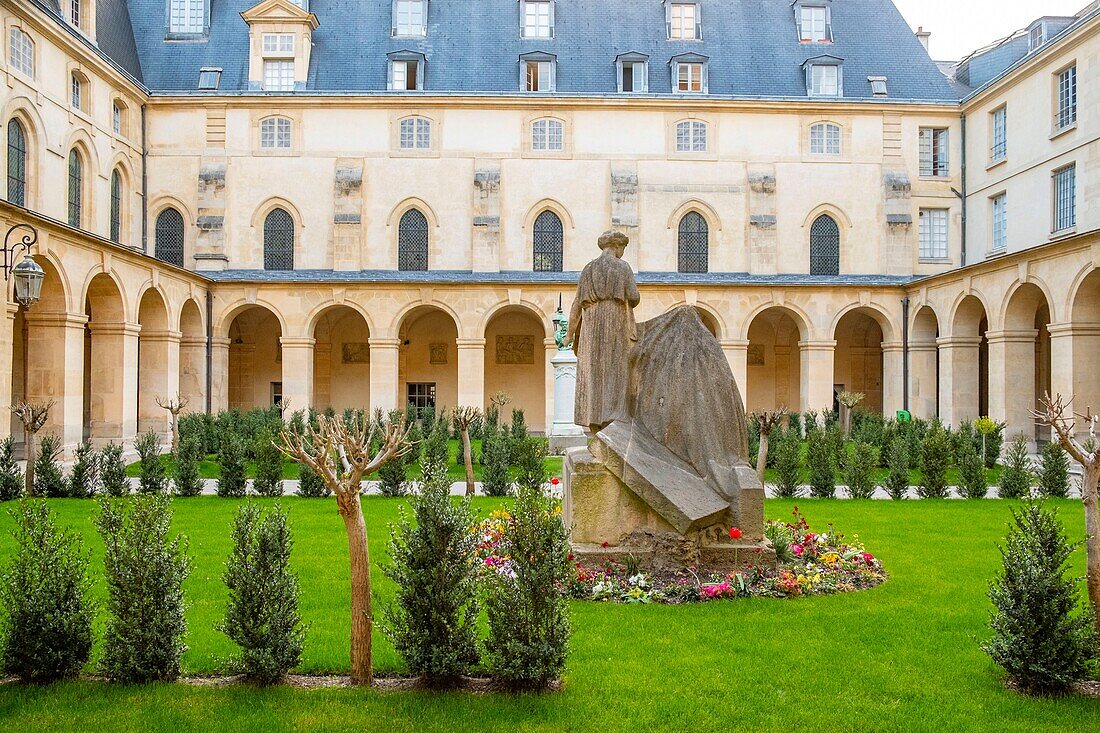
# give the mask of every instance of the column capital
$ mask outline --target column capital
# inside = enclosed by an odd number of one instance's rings
[[[833,351],[837,345],[837,341],[833,340],[823,341],[802,341],[798,342],[798,347],[804,351]]]
[[[312,349],[316,342],[315,339],[307,337],[280,337],[280,345],[284,348],[299,348],[303,349],[307,348]]]
[[[370,337],[368,339],[368,343],[371,349],[387,349],[398,350],[402,344],[402,340],[395,338],[378,338]]]
[[[1022,330],[1012,330],[990,331],[986,331],[986,337],[991,344],[996,343],[1032,343],[1037,339],[1039,332],[1035,329],[1024,329]]]
[[[937,350],[938,346],[937,340],[933,339],[934,340],[922,341],[910,341],[909,346],[909,352],[933,352]]]
[[[227,349],[232,345],[232,340],[228,337],[218,337],[216,336],[211,338],[211,347]]]
[[[723,350],[747,350],[751,342],[747,340],[727,339],[723,339],[718,341]]]
[[[26,312],[25,319],[28,325],[39,326],[67,327],[72,328],[83,328],[89,321],[88,316],[84,314],[60,312]]]
[[[936,344],[942,348],[978,348],[983,340],[980,336],[948,336],[942,337],[936,339]]]
[[[143,342],[161,342],[178,343],[182,342],[182,332],[169,330],[160,330],[158,331],[143,331],[140,336]]]
[[[1088,324],[1074,323],[1067,323],[1047,324],[1047,330],[1052,338],[1067,338],[1075,336],[1100,336],[1100,324],[1086,323]]]
[[[483,349],[486,344],[486,338],[458,338],[456,341],[456,345],[458,349]]]
[[[190,347],[205,346],[206,344],[206,336],[184,336],[181,334],[180,342],[182,346]],[[216,342],[218,340],[213,338],[212,342]]]
[[[88,328],[93,335],[112,336],[136,337],[140,336],[141,328],[140,324],[125,322],[99,323],[92,321],[88,324]]]

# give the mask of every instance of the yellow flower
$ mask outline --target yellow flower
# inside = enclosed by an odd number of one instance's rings
[[[835,565],[840,560],[840,556],[836,552],[831,552],[824,555],[821,559],[824,564],[831,566]]]

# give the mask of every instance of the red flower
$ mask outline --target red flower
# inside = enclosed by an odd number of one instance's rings
[[[740,539],[742,536],[742,531],[735,527],[729,530],[729,536],[733,539]]]
[[[552,478],[550,483],[555,486],[556,486],[560,483],[558,478],[554,477],[555,478]]]
[[[601,547],[603,548],[607,548],[609,547],[609,543],[606,541],[605,541],[601,543]]]

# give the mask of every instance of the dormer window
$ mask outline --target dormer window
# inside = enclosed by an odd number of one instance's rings
[[[392,36],[397,37],[422,37],[426,35],[427,0],[394,0],[393,5]]]
[[[887,77],[883,76],[869,76],[868,80],[871,86],[872,95],[875,97],[888,97]]]
[[[312,34],[319,26],[316,16],[307,10],[308,2],[264,0],[239,14],[249,27],[248,90],[275,92],[290,92],[306,88],[313,44]]]
[[[521,12],[521,30],[523,38],[533,38],[548,39],[554,36],[554,3],[550,0],[520,0]]]
[[[205,32],[206,24],[206,0],[169,0],[168,13],[169,11],[168,28],[169,36],[184,35],[200,35]]]
[[[701,40],[701,15],[699,5],[693,2],[672,2],[666,1],[666,19],[667,35],[670,40]]]
[[[264,34],[263,39],[263,53],[265,57],[293,57],[294,53],[294,34]]]
[[[220,85],[220,80],[222,69],[214,67],[207,67],[200,69],[197,86],[198,90],[217,90]]]
[[[264,73],[263,90],[268,91],[294,91],[294,60],[264,60]]]
[[[1046,41],[1046,30],[1045,23],[1038,21],[1029,29],[1029,52],[1033,52],[1042,46]]]
[[[841,59],[830,56],[821,56],[807,60],[804,65],[808,95],[815,97],[839,97],[843,96]]]
[[[415,91],[423,89],[423,84],[425,65],[423,55],[405,51],[389,55],[390,61],[389,90],[394,91]]]
[[[520,57],[520,90],[528,92],[554,92],[556,88],[556,57],[550,54],[536,53],[538,54],[526,54]]]
[[[695,54],[686,54],[672,58],[671,62],[672,76],[672,86],[674,93],[683,94],[704,94],[708,92],[708,58]]]
[[[83,4],[82,0],[68,0],[69,20],[72,25],[77,28],[81,28],[81,21],[83,13]]]
[[[618,92],[623,93],[648,93],[648,55],[637,53],[621,54],[616,60],[618,83]]]
[[[827,43],[832,42],[831,16],[831,8],[823,4],[802,4],[797,9],[800,41],[804,43]]]

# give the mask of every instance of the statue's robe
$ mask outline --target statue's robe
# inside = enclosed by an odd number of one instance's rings
[[[605,249],[599,257],[588,264],[582,271],[570,318],[572,328],[576,334],[572,348],[578,357],[575,409],[575,423],[596,431],[616,420],[628,418],[629,351],[638,337],[633,310],[641,300],[630,265],[615,256],[611,249]]]

